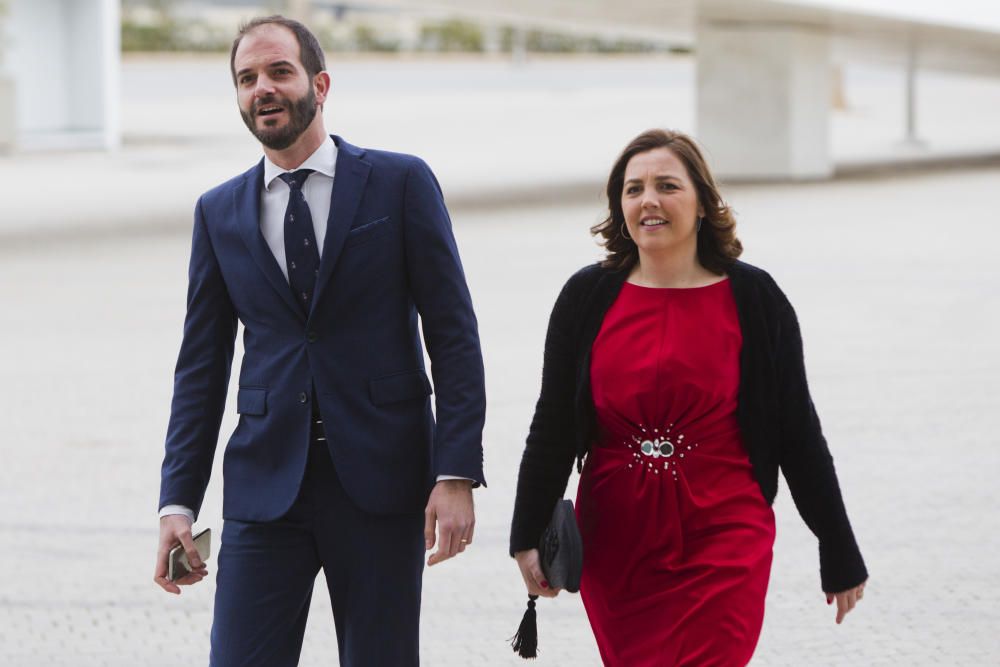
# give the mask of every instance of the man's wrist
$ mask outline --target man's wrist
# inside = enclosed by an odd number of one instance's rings
[[[183,505],[173,504],[175,505],[166,505],[160,509],[158,515],[161,519],[166,516],[175,515],[181,515],[187,517],[192,524],[194,523],[194,514],[191,509]]]
[[[466,477],[451,475],[442,474],[437,476],[436,482],[449,481],[466,481],[473,485],[475,484],[475,480]]]

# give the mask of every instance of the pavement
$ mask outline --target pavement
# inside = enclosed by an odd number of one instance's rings
[[[536,57],[520,65],[501,58],[361,58],[333,55],[329,62],[333,91],[324,112],[328,128],[357,145],[413,153],[425,158],[439,177],[451,207],[484,208],[600,196],[609,167],[630,138],[651,127],[668,127],[695,133],[694,61],[686,56]],[[114,152],[25,152],[0,158],[0,182],[5,192],[38,193],[32,197],[6,197],[0,207],[0,241],[13,245],[38,235],[82,236],[157,231],[189,224],[195,200],[205,190],[256,163],[261,153],[239,118],[226,55],[173,56],[128,56],[122,65],[122,147]],[[845,107],[831,112],[830,149],[839,174],[849,177],[917,168],[979,164],[1000,165],[1000,139],[995,120],[1000,110],[1000,80],[921,73],[918,79],[918,144],[904,142],[903,72],[875,66],[843,65]],[[57,189],[44,184],[56,179]]]
[[[1000,576],[1000,484],[1000,351],[1000,274],[996,268],[998,167],[982,168],[845,178],[825,183],[741,185],[724,189],[738,216],[746,259],[770,270],[796,306],[802,326],[811,388],[833,452],[850,515],[872,575],[863,604],[839,627],[820,590],[816,541],[800,521],[784,484],[775,505],[778,533],[764,628],[753,666],[992,665],[1000,663],[1000,612],[994,598]],[[214,584],[211,578],[173,598],[152,584],[159,466],[183,314],[191,209],[196,194],[233,173],[255,150],[206,129],[205,143],[159,145],[151,138],[117,155],[16,156],[13,161],[73,172],[79,186],[61,179],[46,199],[72,209],[79,227],[51,226],[32,217],[24,234],[10,222],[21,198],[3,197],[0,243],[0,401],[4,406],[0,430],[0,665],[165,666],[206,663]],[[507,645],[524,609],[523,583],[505,550],[517,468],[538,388],[544,328],[555,296],[568,274],[601,254],[586,231],[603,213],[598,195],[553,185],[552,195],[524,205],[453,206],[455,227],[480,321],[490,402],[484,438],[489,488],[476,491],[477,531],[473,547],[458,559],[426,570],[422,630],[423,665],[521,665]],[[539,603],[540,665],[598,665],[598,655],[578,595]],[[330,603],[321,585],[314,596],[301,665],[337,665]],[[141,170],[164,179],[160,194],[128,188],[95,166],[105,159],[117,175]],[[511,175],[493,136],[468,158],[467,169],[497,164],[498,180]],[[221,469],[216,469],[199,524],[221,530]],[[436,162],[446,193],[460,188],[459,160],[439,146]],[[579,152],[580,170],[610,165],[600,146]],[[396,147],[392,139],[422,141],[411,122],[372,144]],[[185,90],[174,87],[166,118],[183,106]],[[237,421],[231,401],[222,429],[224,439]],[[566,153],[557,174],[572,173],[573,154]],[[8,191],[11,164],[3,161],[0,181]],[[158,89],[157,76],[142,74],[136,78]],[[114,162],[128,152],[133,167]],[[566,121],[578,131],[584,117]]]

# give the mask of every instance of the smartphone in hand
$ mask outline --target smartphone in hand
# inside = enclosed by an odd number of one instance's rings
[[[192,569],[190,565],[185,551],[182,545],[177,545],[169,551],[168,564],[168,579],[172,582],[176,581],[190,573]],[[211,528],[206,528],[193,537],[194,545],[202,561],[206,561],[210,557],[211,547]]]

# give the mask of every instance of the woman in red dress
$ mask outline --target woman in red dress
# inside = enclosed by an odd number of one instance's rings
[[[861,599],[868,576],[845,512],[830,455],[809,397],[794,311],[767,273],[736,260],[741,251],[730,209],[723,203],[702,156],[691,139],[678,133],[651,130],[636,138],[617,161],[608,184],[610,216],[592,231],[603,236],[609,257],[600,265],[583,269],[567,282],[553,312],[546,343],[542,389],[521,467],[510,546],[532,595],[553,596],[538,563],[537,540],[556,500],[563,494],[574,458],[584,460],[577,497],[577,513],[585,550],[581,593],[604,663],[613,666],[742,666],[750,660],[761,631],[775,532],[772,508],[779,467],[783,470],[801,514],[820,541],[822,583],[828,602],[838,601],[837,623]]]

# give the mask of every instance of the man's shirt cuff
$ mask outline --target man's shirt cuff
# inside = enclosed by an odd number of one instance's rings
[[[194,514],[192,510],[185,506],[181,505],[167,505],[159,510],[159,518],[170,515],[181,515],[186,516],[194,524]]]

